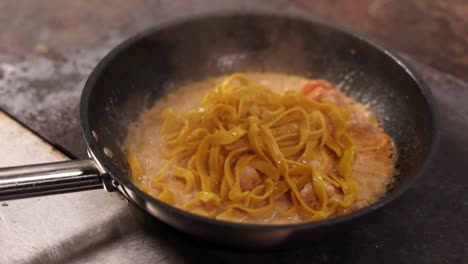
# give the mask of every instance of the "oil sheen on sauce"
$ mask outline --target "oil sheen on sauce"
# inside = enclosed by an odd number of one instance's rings
[[[359,152],[355,159],[351,175],[359,182],[359,191],[354,210],[376,201],[385,195],[387,187],[391,182],[395,173],[396,151],[392,140],[383,130],[374,114],[369,111],[367,107],[346,96],[340,92],[336,91],[332,102],[349,109],[348,132],[356,146],[363,150]],[[156,103],[153,107],[142,113],[138,120],[129,127],[129,131],[125,147],[134,150],[142,166],[144,176],[139,179],[140,183],[146,184],[152,175],[156,175],[165,162],[161,157],[161,152],[164,148],[159,135],[160,128],[163,121],[161,114],[165,108],[171,107],[180,113],[196,108],[201,100],[223,77],[218,77],[188,84],[175,90]],[[301,77],[274,73],[243,73],[251,79],[281,93],[293,89],[298,90],[309,80]],[[273,214],[270,218],[262,219],[244,218],[242,222],[273,224],[296,223],[305,221],[297,215],[283,217]],[[172,180],[167,183],[169,188],[179,194],[179,200],[176,206],[180,206],[192,198],[193,194],[183,192],[184,185],[182,181]],[[278,200],[277,207],[283,203]]]

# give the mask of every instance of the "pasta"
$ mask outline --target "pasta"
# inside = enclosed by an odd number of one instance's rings
[[[316,221],[339,215],[354,209],[361,186],[353,175],[353,164],[361,151],[370,151],[355,143],[348,129],[351,113],[347,108],[333,102],[318,100],[306,95],[316,90],[312,81],[300,92],[293,89],[280,94],[242,74],[233,74],[225,78],[206,94],[197,108],[180,114],[170,106],[162,112],[162,123],[159,134],[162,146],[161,157],[163,164],[154,175],[145,176],[143,167],[132,148],[127,149],[128,160],[134,181],[142,189],[164,202],[175,205],[187,211],[221,220],[246,222],[254,220],[262,221],[274,218],[289,219],[298,218],[302,221]],[[322,82],[319,89],[326,90],[328,84]],[[142,177],[148,177],[146,182],[141,181]],[[176,182],[181,188],[174,188]]]

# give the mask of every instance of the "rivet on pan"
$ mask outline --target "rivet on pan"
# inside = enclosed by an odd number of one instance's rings
[[[95,141],[98,142],[98,136],[96,132],[94,131],[92,131],[92,135]]]
[[[115,180],[111,180],[113,181],[111,182],[114,187],[117,188],[119,187],[119,183]]]
[[[109,149],[106,147],[104,147],[103,150],[105,155],[110,158],[113,158],[113,152]]]

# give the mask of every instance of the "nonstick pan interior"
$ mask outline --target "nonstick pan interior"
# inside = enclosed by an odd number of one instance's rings
[[[114,179],[122,185],[125,192],[138,204],[160,219],[187,232],[216,240],[223,239],[215,233],[228,229],[243,230],[240,224],[228,224],[191,215],[161,203],[141,193],[129,182],[125,156],[121,147],[125,138],[129,122],[135,120],[140,112],[153,105],[156,100],[173,89],[185,83],[225,74],[248,71],[285,73],[328,80],[357,100],[368,105],[377,115],[387,133],[394,139],[399,155],[397,166],[398,174],[385,199],[371,207],[350,215],[321,223],[298,225],[305,234],[297,235],[294,228],[280,229],[292,231],[280,236],[276,235],[268,241],[258,242],[262,234],[258,233],[259,239],[252,240],[260,246],[271,246],[287,241],[307,240],[307,235],[326,234],[342,223],[380,207],[400,194],[418,174],[430,154],[436,133],[433,114],[423,85],[401,62],[386,51],[364,40],[308,18],[262,14],[230,14],[193,18],[162,25],[138,35],[116,48],[98,65],[87,82],[82,98],[81,111],[82,124],[86,140],[93,154]],[[233,233],[227,244],[241,244],[242,237]],[[102,150],[105,146],[113,152],[113,158],[106,157]],[[267,227],[254,230],[281,230]],[[98,137],[98,143],[92,135],[93,131]],[[213,229],[200,231],[209,226]],[[330,227],[326,232],[324,226]]]

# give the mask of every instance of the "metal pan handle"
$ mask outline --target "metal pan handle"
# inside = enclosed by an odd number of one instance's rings
[[[24,198],[79,191],[103,188],[103,176],[98,169],[96,162],[91,159],[86,160],[76,160],[32,165],[4,168],[0,168],[0,200],[6,200]]]

